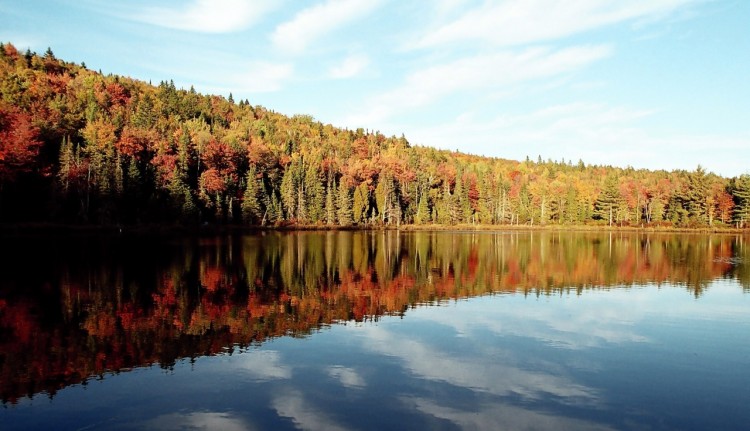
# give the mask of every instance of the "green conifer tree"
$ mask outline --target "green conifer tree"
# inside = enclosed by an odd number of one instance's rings
[[[362,182],[355,188],[352,208],[353,216],[353,222],[357,224],[361,223],[368,217],[369,197],[369,191],[366,183]]]
[[[256,175],[256,170],[254,166],[251,166],[248,171],[246,178],[246,186],[241,205],[242,216],[245,223],[254,224],[258,222],[261,218],[260,205],[258,197],[259,191],[259,184]]]
[[[745,174],[738,177],[735,181],[735,186],[732,194],[733,194],[735,200],[734,215],[734,219],[738,226],[738,227],[743,228],[750,222],[750,175]]]
[[[618,181],[617,177],[613,175],[609,175],[605,180],[604,187],[597,198],[594,207],[594,214],[598,219],[607,221],[608,225],[612,226],[615,219],[616,213],[619,206],[619,200]]]
[[[352,201],[349,188],[342,180],[338,187],[336,203],[336,214],[339,226],[347,226],[351,225],[353,220]]]

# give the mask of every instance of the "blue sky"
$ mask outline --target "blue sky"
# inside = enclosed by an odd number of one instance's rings
[[[172,79],[177,86],[242,99],[288,115],[309,114],[319,121],[352,129],[360,127],[390,135],[405,134],[411,143],[518,160],[528,157],[654,169],[695,169],[698,165],[726,177],[750,172],[750,0],[509,0],[487,1],[459,0],[410,1],[388,0],[327,0],[317,1],[261,0],[114,1],[98,0],[0,0],[0,40],[42,53],[50,46],[58,58],[85,63],[90,68],[153,82]]]

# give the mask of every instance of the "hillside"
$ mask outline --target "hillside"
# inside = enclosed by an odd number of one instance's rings
[[[85,66],[58,60],[50,49],[43,55],[20,53],[11,43],[0,44],[0,223],[124,224],[170,224],[322,225],[479,224],[652,225],[695,227],[734,225],[744,228],[750,218],[750,174],[727,179],[697,168],[693,171],[655,171],[587,165],[582,161],[515,161],[482,157],[410,145],[405,137],[387,137],[377,132],[340,129],[305,116],[289,117],[247,102],[177,88],[169,81],[156,86],[130,78],[91,72]]]

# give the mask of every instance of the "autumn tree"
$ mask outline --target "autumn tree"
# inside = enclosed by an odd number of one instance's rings
[[[499,224],[583,224],[599,221],[609,224],[669,223],[682,226],[705,226],[717,220],[748,225],[745,176],[731,180],[703,171],[648,171],[541,159],[518,161],[490,158],[410,145],[405,137],[387,136],[375,131],[341,129],[304,115],[287,116],[249,102],[177,88],[173,81],[162,81],[158,86],[126,77],[101,74],[61,60],[50,52],[21,54],[11,44],[0,47],[0,185],[6,209],[22,201],[35,203],[25,212],[41,220],[104,223],[218,222],[331,224],[468,223]]]
[[[13,181],[19,174],[31,171],[35,166],[42,143],[39,139],[39,130],[32,123],[32,119],[30,115],[21,111],[17,108],[0,105],[0,192],[4,184]]]

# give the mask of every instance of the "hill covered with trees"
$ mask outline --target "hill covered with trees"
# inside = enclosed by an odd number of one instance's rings
[[[11,43],[0,44],[0,222],[43,222],[73,224],[201,224],[378,226],[407,224],[650,225],[685,227],[730,226],[746,227],[750,218],[750,174],[728,179],[698,168],[693,171],[652,171],[629,168],[587,165],[582,161],[508,161],[410,145],[405,137],[387,137],[378,132],[341,129],[304,115],[286,116],[243,101],[176,88],[172,81],[154,85],[125,77],[99,74],[80,65],[57,59],[50,49],[44,54],[20,53]]]

